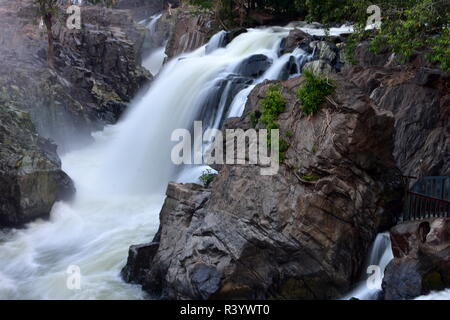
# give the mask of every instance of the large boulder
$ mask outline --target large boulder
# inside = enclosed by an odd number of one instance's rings
[[[392,213],[399,196],[399,181],[392,156],[394,121],[392,114],[378,109],[365,94],[350,83],[336,80],[341,84],[329,103],[312,120],[302,114],[297,102],[296,91],[304,79],[297,78],[281,83],[283,94],[288,103],[285,112],[279,116],[280,130],[290,146],[278,174],[271,176],[260,176],[260,167],[255,165],[223,165],[209,190],[193,185],[170,184],[167,193],[168,197],[162,210],[160,230],[147,249],[131,250],[131,258],[123,272],[129,282],[139,283],[155,297],[167,299],[221,299],[226,298],[269,299],[322,299],[335,298],[347,292],[360,277],[361,269],[370,245],[378,232],[389,227],[392,222]],[[250,115],[260,108],[260,100],[273,83],[267,82],[257,86],[249,97],[244,116],[240,119],[231,119],[224,127],[248,129],[252,127]]]
[[[396,299],[412,299],[421,295],[425,295],[433,291],[439,291],[450,287],[450,219],[446,218],[441,218],[437,219],[413,222],[402,224],[395,227],[390,231],[394,258],[387,267],[383,281],[383,292],[384,298],[389,300]]]
[[[352,81],[368,94],[374,102],[382,108],[391,111],[395,117],[395,146],[394,153],[398,166],[405,176],[419,176],[450,175],[450,94],[448,90],[450,83],[450,76],[442,71],[424,66],[409,69],[394,67],[369,67],[353,66],[345,70],[348,81]]]
[[[0,101],[0,227],[16,227],[40,217],[47,217],[55,201],[69,198],[74,191],[72,180],[61,170],[61,164],[56,152],[56,146],[47,140],[38,136],[30,117],[27,113],[7,105]]]

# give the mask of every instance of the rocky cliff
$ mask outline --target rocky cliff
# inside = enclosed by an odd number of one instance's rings
[[[39,28],[36,7],[31,0],[0,0],[0,82],[0,227],[19,226],[36,218],[48,216],[55,201],[71,193],[73,188],[70,178],[61,170],[61,164],[54,144],[48,138],[57,143],[60,153],[86,144],[91,138],[91,132],[116,121],[138,90],[148,82],[151,75],[140,66],[140,56],[146,30],[134,21],[129,11],[89,6],[82,6],[82,30],[68,30],[65,25],[66,16],[63,7],[53,29],[55,45],[55,69],[49,69],[47,63],[47,45],[45,28]]]
[[[392,113],[380,109],[360,89],[338,77],[339,88],[329,104],[311,120],[302,114],[297,103],[296,90],[304,81],[302,77],[281,83],[283,95],[288,102],[286,110],[279,118],[281,132],[292,131],[285,162],[276,176],[259,176],[259,166],[224,165],[209,190],[195,186],[171,184],[168,189],[166,202],[161,212],[161,229],[151,244],[131,248],[128,264],[123,273],[128,281],[139,283],[158,298],[195,299],[238,298],[261,299],[274,298],[295,299],[319,299],[334,298],[345,293],[358,278],[369,246],[378,230],[389,226],[396,192],[399,186],[398,172],[392,156],[394,124]],[[249,99],[244,116],[240,119],[232,119],[226,124],[227,128],[251,128],[250,114],[259,108],[260,101],[272,83],[265,83],[256,87]]]
[[[282,45],[283,52],[292,52],[297,46],[315,55],[304,68],[331,77],[338,83],[337,91],[327,101],[320,113],[310,119],[301,113],[296,93],[304,80],[301,76],[281,83],[283,96],[288,103],[286,110],[279,116],[280,129],[289,145],[280,173],[274,176],[260,176],[258,166],[225,165],[218,167],[219,173],[210,188],[172,183],[168,187],[166,201],[160,215],[161,228],[151,243],[131,247],[127,264],[122,273],[127,281],[141,284],[153,297],[167,299],[217,299],[226,298],[269,299],[333,299],[347,292],[358,279],[369,248],[377,232],[389,229],[402,208],[402,175],[419,175],[448,174],[449,146],[449,95],[448,75],[430,67],[422,59],[408,66],[399,65],[391,54],[373,55],[364,42],[356,50],[357,65],[344,64],[346,59],[342,52],[343,37],[335,37],[331,42],[321,37],[312,37],[294,30]],[[242,118],[228,120],[223,128],[248,129],[252,127],[251,115],[260,110],[260,103],[273,82],[257,85],[250,95]],[[397,289],[386,289],[387,296]]]
[[[35,7],[30,0],[9,1],[0,0],[0,27],[3,31],[0,40],[0,68],[2,72],[0,76],[0,95],[4,100],[13,102],[17,107],[30,113],[38,131],[42,136],[54,139],[62,149],[74,147],[75,141],[82,145],[90,136],[91,131],[100,129],[104,124],[115,122],[137,90],[145,84],[151,75],[140,67],[140,51],[145,34],[145,28],[137,25],[128,11],[116,10],[88,6],[82,7],[82,30],[68,30],[65,26],[65,16],[63,10],[54,28],[55,48],[55,70],[49,69],[46,62],[47,43],[44,28],[39,28]]]
[[[69,198],[73,194],[74,188],[71,180],[61,169],[61,164],[56,152],[56,145],[38,135],[28,113],[22,111],[0,100],[0,227],[14,227],[19,226],[34,219],[48,216],[55,201]]]
[[[345,71],[347,78],[367,93],[374,102],[382,108],[393,112],[395,119],[395,146],[394,153],[398,166],[402,171],[404,175],[417,177],[439,175],[450,175],[450,75],[429,65],[423,57],[419,57],[408,66],[401,66],[395,62],[395,57],[387,53],[382,55],[375,55],[368,50],[367,43],[361,43],[356,52],[357,66],[348,66]]]

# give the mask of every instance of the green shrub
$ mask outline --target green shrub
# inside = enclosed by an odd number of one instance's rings
[[[270,149],[272,144],[271,131],[269,130],[275,129],[279,129],[278,118],[281,113],[285,110],[287,103],[282,95],[281,91],[281,87],[278,85],[272,85],[266,92],[264,98],[260,102],[262,112],[258,111],[253,112],[250,116],[253,128],[257,126],[258,122],[262,123],[268,131],[268,148]],[[285,158],[285,154],[289,147],[289,143],[280,137],[279,144],[280,162],[283,162]]]
[[[304,70],[303,75],[305,78],[305,84],[299,89],[297,93],[299,99],[301,103],[301,108],[304,113],[309,116],[315,115],[319,111],[322,104],[326,101],[326,97],[334,92],[335,88],[334,84],[330,82],[330,80],[326,78],[320,77],[316,75],[310,71]]]
[[[199,179],[205,188],[208,188],[213,181],[216,175],[217,174],[211,173],[213,172],[209,169],[205,170],[199,178]]]
[[[312,174],[306,174],[308,175],[303,175],[301,178],[306,181],[311,182],[315,181],[319,179],[318,177]]]
[[[263,123],[268,130],[275,129],[279,128],[277,121],[279,115],[284,111],[286,106],[286,102],[284,98],[281,93],[281,89],[278,85],[274,85],[268,89],[264,97],[261,101],[262,112],[261,116],[259,120]]]
[[[449,2],[438,0],[411,0],[396,3],[395,5],[386,3],[382,3],[383,20],[381,29],[374,32],[371,42],[371,50],[376,53],[386,49],[395,52],[399,62],[404,63],[409,62],[412,56],[419,50],[426,50],[430,51],[427,55],[428,60],[439,63],[443,70],[450,71],[450,51],[449,47],[450,43],[448,24],[450,20],[449,7]]]
[[[212,0],[189,0],[188,2],[193,5],[206,9],[210,9],[213,8],[214,4],[214,1]]]
[[[257,111],[252,112],[250,115],[250,119],[252,127],[255,128],[257,125],[261,116],[261,112],[257,110]]]

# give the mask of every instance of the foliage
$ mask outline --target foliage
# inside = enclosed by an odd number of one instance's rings
[[[302,73],[305,78],[305,84],[301,87],[299,89],[297,93],[299,99],[301,103],[301,108],[304,113],[309,116],[315,115],[320,109],[320,106],[326,101],[326,97],[334,92],[335,86],[330,80],[326,78],[320,77],[310,71],[306,70]]]
[[[206,9],[210,9],[214,7],[214,1],[210,0],[189,0],[188,2],[193,5]]]
[[[252,112],[250,115],[250,119],[252,127],[255,128],[257,125],[261,116],[261,112],[257,110],[257,111]]]
[[[284,111],[286,106],[286,102],[284,98],[281,93],[281,87],[274,85],[268,89],[264,97],[261,101],[262,110],[262,114],[259,120],[263,123],[268,130],[275,129],[279,129],[279,126],[277,122],[278,116]]]
[[[320,178],[312,174],[306,174],[308,175],[303,175],[301,178],[306,181],[310,182],[315,181],[319,179]]]
[[[395,52],[399,61],[404,63],[408,62],[415,52],[422,48],[430,48],[431,52],[429,56],[430,60],[441,63],[443,68],[448,68],[449,63],[448,40],[448,24],[450,17],[448,10],[449,4],[439,0],[412,0],[404,3],[401,7],[388,7],[383,11],[383,22],[381,30],[374,35],[371,45],[371,49],[375,52],[379,52],[384,49],[388,48]]]
[[[202,175],[199,178],[199,179],[206,189],[207,188],[208,188],[213,181],[216,175],[217,174],[212,173],[212,170],[210,169],[206,169],[208,170],[203,171]]]
[[[270,148],[272,144],[271,134],[270,130],[275,129],[279,129],[278,117],[285,109],[287,104],[281,92],[281,87],[277,85],[272,85],[266,92],[264,98],[260,101],[262,112],[258,111],[253,112],[250,116],[253,128],[254,126],[255,128],[260,121],[268,131],[268,148]],[[280,162],[284,162],[285,154],[289,147],[289,143],[280,137],[279,144]]]
[[[450,71],[449,41],[448,27],[450,19],[450,0],[379,0],[375,3],[368,0],[215,0],[188,0],[201,6],[214,7],[219,18],[228,26],[233,27],[252,24],[250,17],[253,11],[265,12],[280,18],[303,19],[310,21],[315,21],[329,25],[333,23],[343,23],[347,21],[354,23],[356,31],[354,35],[348,38],[345,52],[348,60],[354,64],[354,50],[362,38],[371,38],[371,49],[376,52],[388,49],[395,52],[400,62],[407,62],[419,50],[429,51],[428,58],[431,62],[440,63],[442,69]],[[368,18],[367,9],[371,4],[376,4],[381,8],[382,22],[381,30],[366,31],[365,27]]]

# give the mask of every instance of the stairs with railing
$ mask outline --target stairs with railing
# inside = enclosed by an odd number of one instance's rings
[[[443,217],[450,217],[450,176],[436,176],[432,177],[423,177],[417,180],[407,192],[405,199],[403,212],[399,218],[399,223],[404,222]]]

